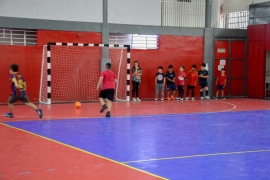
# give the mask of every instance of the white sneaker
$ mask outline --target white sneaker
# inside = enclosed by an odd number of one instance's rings
[[[155,99],[156,102],[158,99]]]
[[[161,101],[165,100],[163,99],[162,97]]]
[[[201,97],[201,100],[205,99],[203,98],[205,97]]]
[[[139,102],[141,101],[137,96],[136,100]]]
[[[195,100],[194,96],[193,98],[192,96],[191,100]]]
[[[182,101],[185,99],[183,98],[179,99]]]
[[[208,96],[206,96],[205,99],[210,99],[210,97]]]
[[[186,97],[186,100],[190,99],[188,98],[190,97]]]
[[[176,100],[180,100],[180,98],[175,98]]]
[[[137,101],[136,98],[132,98],[134,99],[131,101],[136,102]]]

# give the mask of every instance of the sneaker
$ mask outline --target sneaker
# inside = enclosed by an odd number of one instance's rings
[[[136,100],[139,102],[141,101],[137,96]]]
[[[205,99],[203,98],[205,97],[201,97],[201,100]]]
[[[167,97],[167,100],[171,100],[171,98],[169,97]]]
[[[38,113],[40,120],[43,116],[42,109],[37,109],[36,112]]]
[[[4,116],[6,117],[13,118],[13,113],[5,113]]]
[[[171,100],[174,100],[175,99],[173,95],[170,96]]]
[[[138,100],[135,98],[133,98],[132,101],[135,102]]]
[[[100,112],[101,113],[105,112],[103,111],[108,107],[104,104],[101,109]]]
[[[163,99],[162,97],[161,101],[165,100]]]
[[[206,96],[205,99],[210,99],[210,97],[208,96]]]
[[[155,99],[156,102],[158,99]]]
[[[194,96],[193,98],[192,96],[191,100],[195,100]]]
[[[224,97],[222,97],[222,99],[227,99]]]
[[[109,110],[106,114],[106,117],[110,117],[111,115]]]
[[[175,98],[175,100],[180,100],[182,98]]]
[[[186,100],[189,100],[189,97],[186,97]]]
[[[183,98],[179,99],[182,101],[185,99]]]
[[[213,99],[218,99],[218,97],[213,97]]]

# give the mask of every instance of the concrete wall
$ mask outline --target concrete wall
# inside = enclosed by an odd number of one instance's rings
[[[103,19],[102,8],[103,0],[71,0],[59,1],[49,0],[45,1],[39,0],[0,0],[0,16],[7,17],[25,18],[45,20],[77,21],[78,22],[96,22],[101,23]],[[126,24],[149,25],[161,26],[161,5],[160,1],[154,0],[114,0],[112,1],[108,1],[108,19],[109,23]]]
[[[109,0],[108,3],[108,21],[109,23],[122,24],[128,24],[145,25],[149,25],[160,26],[161,24],[161,4],[159,0],[135,0],[137,1],[131,0]]]
[[[102,22],[102,1],[100,0],[68,0],[61,1],[47,0],[46,1],[40,0],[0,0],[0,16],[10,17],[27,18],[36,19],[59,20],[68,21],[91,22]]]

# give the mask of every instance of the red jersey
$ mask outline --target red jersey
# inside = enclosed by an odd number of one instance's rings
[[[102,87],[101,90],[110,89],[115,89],[116,84],[115,83],[116,76],[115,73],[110,70],[105,70],[102,72],[101,73],[100,77],[103,77]]]
[[[189,71],[188,74],[188,83],[187,84],[191,86],[195,86],[195,82],[196,83],[198,79],[198,75],[197,71]]]
[[[225,74],[223,75],[225,76],[220,75],[218,78],[218,80],[217,84],[220,85],[225,85],[225,82],[227,78]]]
[[[179,72],[178,74],[177,81],[178,79],[177,84],[180,85],[184,85],[185,84],[185,80],[186,76],[185,72]]]

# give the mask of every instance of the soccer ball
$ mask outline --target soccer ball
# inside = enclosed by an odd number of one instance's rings
[[[76,108],[80,108],[81,106],[81,104],[78,100],[76,103],[75,101],[75,106]]]

